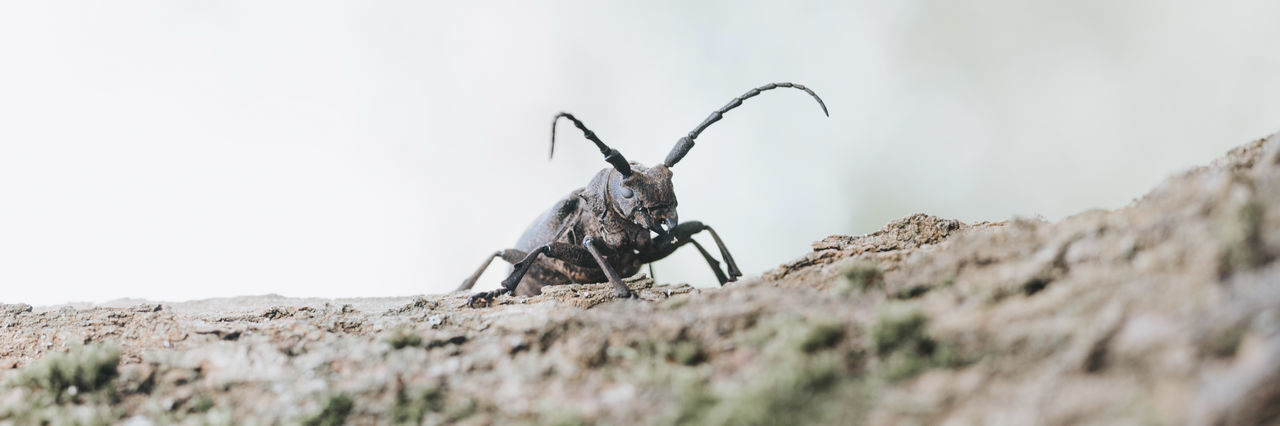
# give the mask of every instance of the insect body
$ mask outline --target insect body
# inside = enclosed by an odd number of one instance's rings
[[[748,91],[714,112],[686,136],[679,139],[663,163],[650,167],[626,160],[620,152],[609,147],[579,120],[569,113],[559,113],[553,119],[550,155],[554,154],[556,125],[561,118],[571,121],[601,152],[612,167],[601,170],[585,187],[575,190],[544,213],[524,232],[515,248],[494,252],[457,290],[469,290],[495,257],[501,258],[514,266],[498,290],[476,293],[468,299],[468,306],[490,302],[499,295],[510,293],[527,296],[540,294],[542,286],[609,281],[615,288],[617,297],[632,297],[620,278],[637,274],[641,266],[666,257],[685,244],[692,244],[706,260],[722,286],[742,275],[719,235],[709,226],[697,221],[678,222],[677,201],[673,188],[671,168],[689,152],[700,133],[744,101],[765,91],[781,87],[801,90],[812,96],[827,115],[825,104],[813,91],[799,84],[772,83]],[[707,230],[716,244],[727,269],[722,270],[718,261],[691,236]]]

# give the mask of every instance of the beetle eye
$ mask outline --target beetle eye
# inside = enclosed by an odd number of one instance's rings
[[[634,196],[634,192],[629,188],[623,187],[620,192],[620,195],[624,198],[631,198]]]

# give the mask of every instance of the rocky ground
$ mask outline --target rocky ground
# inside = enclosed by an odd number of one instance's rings
[[[919,214],[894,221],[870,236],[832,236],[814,244],[814,252],[765,274],[715,290],[656,283],[642,276],[629,281],[642,300],[614,300],[607,285],[561,285],[533,298],[499,297],[496,307],[463,309],[465,293],[386,299],[320,300],[265,296],[173,303],[123,301],[105,305],[36,309],[23,305],[0,306],[0,424],[152,423],[215,424],[535,423],[544,424],[810,424],[1264,424],[1280,422],[1280,230],[1280,136],[1236,148],[1210,165],[1175,176],[1127,207],[1112,211],[1088,211],[1055,223],[1027,219],[970,224]]]

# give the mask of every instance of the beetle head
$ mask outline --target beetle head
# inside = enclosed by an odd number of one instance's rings
[[[678,203],[672,185],[672,172],[667,166],[660,164],[650,168],[631,162],[631,176],[623,178],[615,176],[609,183],[610,202],[615,203],[619,211],[628,219],[645,228],[661,234],[669,232],[679,223],[676,208]]]

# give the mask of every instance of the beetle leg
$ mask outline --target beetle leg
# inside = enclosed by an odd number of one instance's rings
[[[615,295],[619,298],[632,298],[634,296],[626,285],[622,281],[618,274],[611,265],[607,263],[593,237],[588,236],[583,241],[583,245],[590,253],[596,262],[609,280],[615,286]]]
[[[721,286],[729,282],[729,280],[722,271],[719,265],[719,262],[715,260],[705,248],[695,240],[690,239],[689,242],[693,244],[707,262],[715,274]]]
[[[467,299],[466,306],[474,308],[477,307],[477,302],[483,302],[481,306],[487,306],[498,296],[509,293],[511,291],[505,288],[491,291],[481,292],[473,294]]]
[[[473,287],[475,283],[492,262],[494,258],[501,258],[510,263],[515,263],[527,256],[525,252],[514,249],[506,249],[504,250],[495,252],[488,257],[477,270],[460,285],[455,291],[469,290]]]
[[[709,226],[704,225],[705,229],[711,234],[720,252],[722,257],[726,264],[726,268],[731,279],[735,279],[742,276],[742,274],[728,250],[726,246],[716,232]]]
[[[502,281],[502,287],[497,290],[476,293],[469,297],[467,302],[467,306],[472,307],[476,307],[475,301],[483,301],[486,306],[493,301],[497,296],[514,292],[520,281],[540,255],[550,250],[550,245],[544,245],[528,253],[523,259],[513,263],[514,270],[507,278]],[[472,277],[467,280],[474,285],[474,279],[478,278],[479,273],[483,271],[487,263]],[[499,257],[496,252],[494,257]],[[464,281],[464,285],[469,284]]]
[[[681,246],[687,243],[693,243],[713,270],[721,284],[736,280],[743,275],[725,245],[714,230],[698,221],[688,221],[678,225],[665,235],[655,241],[654,249],[641,255],[641,262],[652,262],[667,257]],[[716,243],[728,271],[727,275],[721,271],[719,264],[702,246],[692,239],[692,235],[705,230],[709,232]]]
[[[538,259],[539,255],[544,255],[549,258],[561,260],[571,265],[584,266],[596,266],[590,253],[582,248],[568,243],[554,242],[539,247],[531,252],[522,260],[514,264],[514,270],[507,278],[502,281],[502,286],[514,292],[523,277]]]
[[[550,258],[562,260],[569,264],[581,266],[597,266],[591,254],[585,249],[565,242],[554,242],[539,247],[531,251],[516,262],[509,255],[519,255],[524,253],[517,250],[510,250],[503,252],[501,257],[513,263],[513,270],[507,278],[503,280],[500,289],[492,291],[476,293],[468,299],[468,306],[475,307],[475,302],[479,301],[490,302],[498,296],[515,292],[521,280],[542,255]]]

